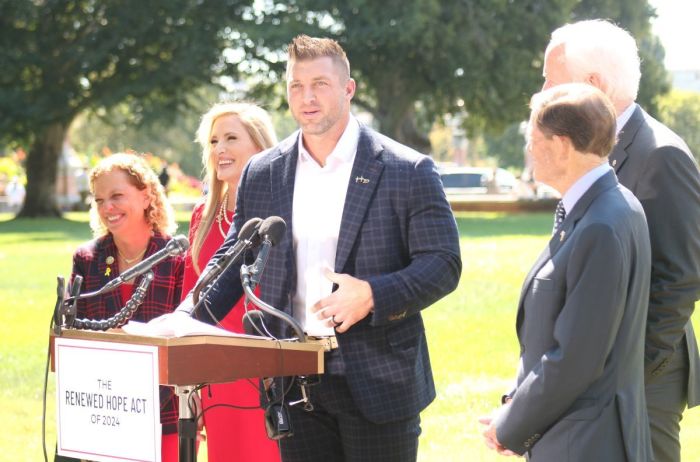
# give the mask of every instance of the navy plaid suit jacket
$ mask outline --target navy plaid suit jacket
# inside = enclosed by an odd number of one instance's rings
[[[71,281],[78,275],[84,277],[80,293],[88,293],[99,289],[112,279],[119,275],[117,260],[117,249],[111,234],[90,241],[78,248],[74,254]],[[135,313],[132,319],[145,322],[172,311],[180,302],[184,269],[184,260],[182,256],[174,256],[166,259],[154,267],[154,279],[148,289],[144,302]],[[77,318],[105,319],[117,313],[125,305],[127,300],[121,300],[120,290],[115,290],[93,298],[80,300],[77,307]],[[170,387],[160,386],[161,422],[164,434],[176,433],[178,416],[177,398]],[[150,240],[144,259],[165,247],[169,239],[156,233]],[[112,256],[115,262],[110,265],[109,275],[105,275],[108,266],[106,260],[108,256]],[[139,283],[142,277],[137,277],[135,283]]]
[[[369,282],[374,296],[374,312],[338,337],[339,347],[345,365],[346,377],[354,400],[365,417],[377,424],[414,417],[434,399],[435,392],[423,323],[420,311],[455,289],[461,273],[461,260],[457,227],[432,160],[362,125],[359,142],[346,197],[336,255],[335,270]],[[291,224],[295,173],[298,156],[298,131],[277,146],[253,157],[244,170],[239,187],[235,219],[226,241],[211,261],[215,261],[235,240],[236,230],[252,217],[281,216],[287,223],[286,234],[271,252],[260,284],[262,300],[291,315],[296,273]],[[241,294],[239,266],[232,266],[219,279],[207,296],[208,304],[219,318]],[[276,319],[270,321],[276,334],[285,338],[291,334]]]

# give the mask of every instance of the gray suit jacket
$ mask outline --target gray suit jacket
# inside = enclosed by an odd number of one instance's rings
[[[700,404],[700,358],[691,319],[696,300],[700,297],[700,173],[687,145],[673,132],[649,115],[638,106],[630,119],[623,128],[610,158],[620,182],[632,191],[642,204],[648,221],[652,252],[652,270],[645,352],[645,378],[647,382],[660,374],[682,342],[686,342],[689,354],[688,407]]]
[[[494,420],[498,439],[504,446],[520,454],[528,452],[531,460],[564,462],[569,461],[646,461],[652,458],[643,382],[644,328],[646,321],[651,256],[647,226],[641,205],[630,191],[620,185],[612,172],[608,172],[594,183],[570,212],[525,279],[520,300],[516,325],[521,348],[517,384],[509,403],[503,406]]]

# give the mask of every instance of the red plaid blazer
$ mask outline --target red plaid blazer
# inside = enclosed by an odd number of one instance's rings
[[[74,254],[71,283],[76,275],[84,277],[80,293],[92,292],[102,287],[109,281],[119,275],[117,260],[117,251],[112,235],[108,234],[87,243],[78,248]],[[132,319],[145,322],[171,311],[180,303],[184,268],[184,259],[180,255],[166,259],[153,268],[155,277],[148,289],[145,300],[135,313]],[[100,296],[78,301],[77,318],[104,319],[117,313],[125,305],[127,300],[122,300],[119,289]],[[177,433],[178,408],[177,399],[171,387],[160,386],[161,422],[163,426],[163,434]],[[156,233],[151,239],[144,257],[146,258],[165,247],[169,238]],[[134,283],[141,281],[139,276]],[[109,256],[112,263],[108,264]]]

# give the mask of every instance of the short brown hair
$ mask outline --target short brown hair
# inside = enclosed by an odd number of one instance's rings
[[[295,37],[287,47],[288,57],[287,68],[292,62],[297,61],[310,60],[325,57],[331,58],[338,68],[342,70],[346,79],[350,77],[350,66],[345,52],[336,40],[325,38],[312,37],[302,34]]]
[[[585,84],[573,83],[559,85],[535,94],[531,100],[530,106],[532,110],[530,123],[535,123],[537,127],[546,137],[550,138],[555,135],[568,137],[577,151],[596,154],[602,157],[607,157],[615,144],[616,136],[616,114],[613,106],[608,97],[595,87]]]

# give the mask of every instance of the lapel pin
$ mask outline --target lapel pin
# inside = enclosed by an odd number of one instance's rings
[[[368,179],[363,177],[363,176],[359,176],[355,178],[355,182],[358,183],[363,184],[367,184],[371,181]]]
[[[617,162],[616,158],[615,160],[614,158],[612,161],[612,166],[615,167]]]
[[[560,233],[560,242],[563,242],[565,238],[565,233],[566,235],[565,231],[562,230]]]
[[[104,274],[105,276],[109,277],[111,273],[111,268],[109,265],[113,264],[115,261],[114,257],[110,255],[111,256],[106,257],[105,261],[107,265],[108,265]]]

